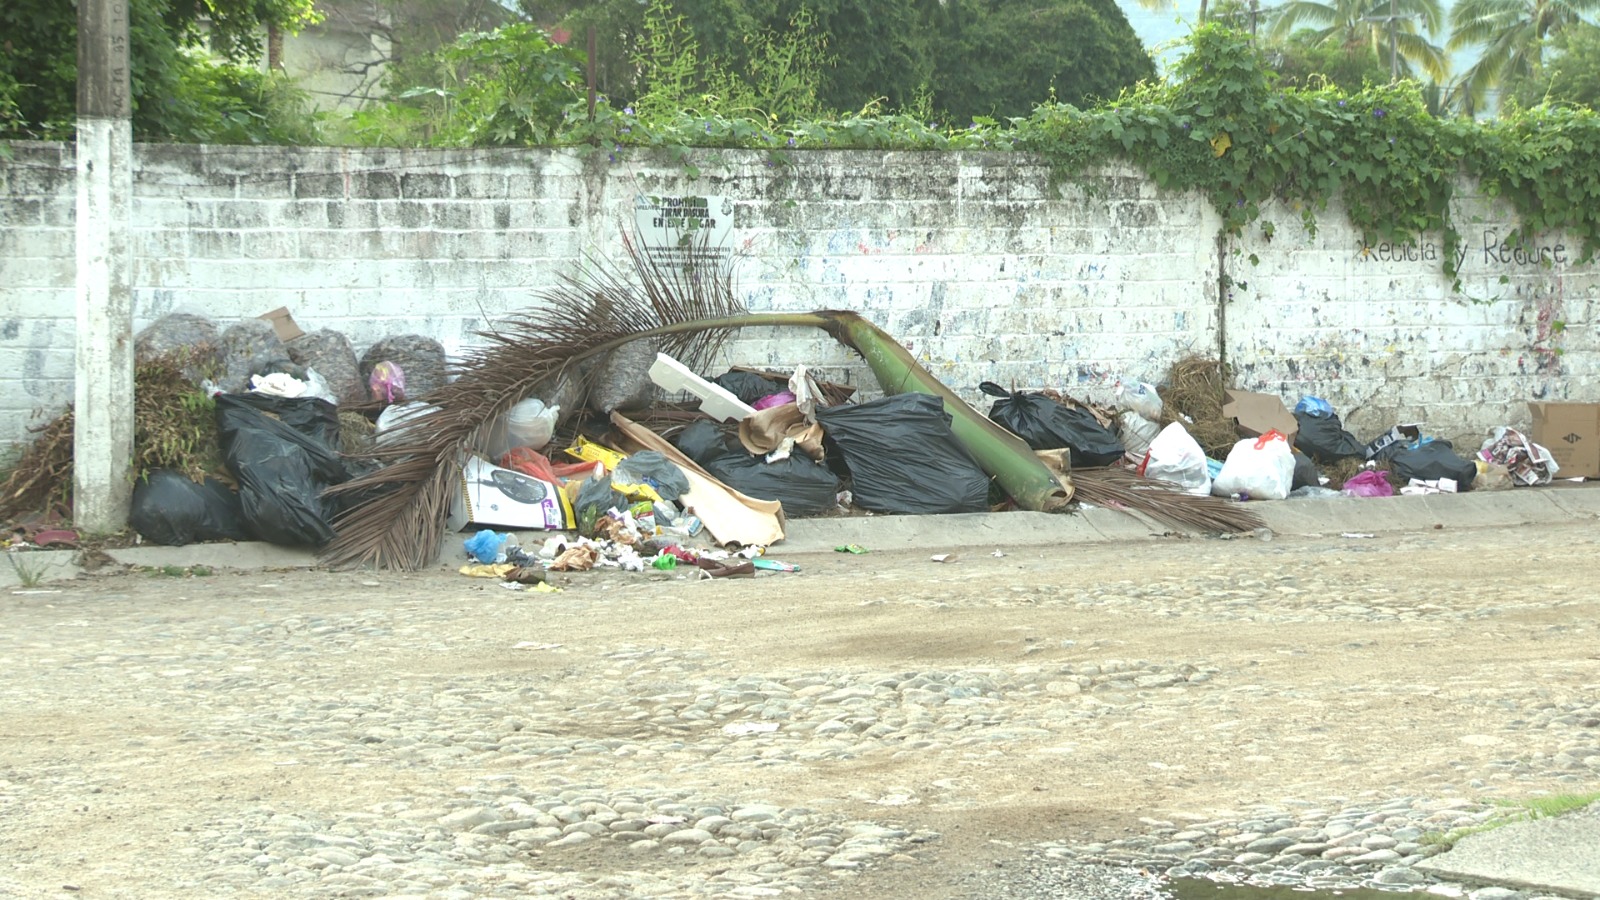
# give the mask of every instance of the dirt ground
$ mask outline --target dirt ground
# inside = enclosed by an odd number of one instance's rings
[[[727,768],[704,775],[713,786],[940,832],[944,837],[917,870],[920,897],[952,896],[964,874],[1009,858],[1031,842],[1102,839],[1145,828],[1140,819],[1197,818],[1290,798],[1420,795],[1507,796],[1575,789],[1541,765],[1557,747],[1524,730],[1542,706],[1600,703],[1600,557],[1592,524],[1574,523],[1501,531],[1445,531],[1373,540],[1335,536],[1258,540],[1174,539],[1019,550],[995,556],[993,547],[958,548],[955,562],[933,563],[925,553],[777,557],[801,564],[802,574],[703,583],[614,574],[567,577],[563,594],[517,595],[445,570],[418,574],[283,572],[172,578],[144,572],[95,577],[0,595],[0,884],[46,896],[156,897],[193,858],[190,833],[245,802],[312,810],[376,803],[469,782],[477,772],[469,760],[450,767],[319,765],[313,748],[296,747],[299,765],[279,765],[284,754],[219,734],[222,707],[252,702],[224,681],[182,692],[161,676],[162,665],[234,667],[239,645],[219,640],[263,622],[366,621],[382,628],[330,630],[323,652],[257,652],[248,663],[249,690],[279,696],[309,677],[361,694],[397,679],[419,686],[489,672],[561,677],[568,686],[608,677],[600,651],[625,645],[688,649],[739,672],[1075,669],[1115,658],[1216,669],[1207,684],[1134,691],[1082,691],[1081,703],[1117,708],[1069,738],[1022,740],[967,754],[876,753],[793,768]],[[904,875],[887,868],[852,882],[851,897],[905,897]],[[134,640],[151,656],[144,674],[92,665],[104,647],[125,654]],[[1497,760],[1533,759],[1524,778],[1493,780]],[[1027,723],[1033,694],[1008,699],[1011,720]],[[910,790],[917,801],[888,808],[867,800]],[[595,777],[632,771],[600,758]],[[570,710],[574,730],[588,729],[580,703]],[[608,866],[602,854],[587,854],[572,864]],[[519,641],[563,648],[561,653],[517,648]]]

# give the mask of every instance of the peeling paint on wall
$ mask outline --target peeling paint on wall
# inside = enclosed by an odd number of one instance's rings
[[[1600,400],[1600,350],[1592,323],[1600,279],[1559,234],[1511,247],[1509,216],[1490,201],[1459,192],[1457,220],[1475,222],[1461,251],[1462,293],[1453,293],[1441,270],[1441,238],[1366,246],[1333,207],[1307,235],[1294,208],[1266,211],[1278,225],[1273,242],[1231,239],[1219,263],[1216,216],[1202,196],[1163,193],[1128,168],[1105,170],[1091,195],[1077,187],[1051,188],[1047,168],[1015,154],[799,153],[793,166],[768,167],[760,154],[723,153],[725,171],[707,171],[694,183],[672,162],[642,163],[624,177],[574,151],[507,152],[488,158],[454,152],[152,145],[139,147],[136,186],[136,315],[140,324],[169,311],[204,311],[225,323],[287,304],[304,327],[342,329],[360,349],[385,335],[421,330],[459,353],[492,318],[522,308],[590,253],[615,254],[638,193],[716,195],[733,200],[739,290],[754,311],[854,308],[896,335],[955,389],[975,401],[983,379],[1017,387],[1056,387],[1098,402],[1109,401],[1118,376],[1154,382],[1183,354],[1226,352],[1242,387],[1279,392],[1291,404],[1303,393],[1327,397],[1359,433],[1418,418],[1446,437],[1475,434],[1495,424],[1526,424],[1528,398]],[[8,165],[26,168],[0,185],[0,220],[22,226],[0,232],[0,439],[22,437],[17,410],[65,405],[72,393],[72,161],[68,146],[20,143]],[[759,329],[740,336],[725,349],[724,362],[779,368],[805,362],[873,393],[863,365],[824,336]],[[1227,335],[1218,335],[1220,264],[1236,284],[1226,308]]]

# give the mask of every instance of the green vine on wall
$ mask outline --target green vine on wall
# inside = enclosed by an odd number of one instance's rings
[[[1071,178],[1096,164],[1119,158],[1145,169],[1161,187],[1202,191],[1209,198],[1232,235],[1258,220],[1263,203],[1274,198],[1300,203],[1304,225],[1314,232],[1316,215],[1337,195],[1366,242],[1410,242],[1429,232],[1443,235],[1443,271],[1455,279],[1461,237],[1451,217],[1450,202],[1459,177],[1477,178],[1485,194],[1506,198],[1517,212],[1520,225],[1507,239],[1515,246],[1545,231],[1563,231],[1582,240],[1582,261],[1589,261],[1600,247],[1600,117],[1592,110],[1538,109],[1498,121],[1480,122],[1431,115],[1414,84],[1370,86],[1360,91],[1279,89],[1246,35],[1213,25],[1197,30],[1172,84],[1143,86],[1101,109],[1043,108],[1018,125],[1018,147],[1043,155],[1059,178]],[[1263,238],[1272,239],[1270,224],[1263,224]]]
[[[682,162],[693,147],[766,149],[774,163],[790,162],[789,151],[806,149],[1017,150],[1035,153],[1047,161],[1057,184],[1081,178],[1107,163],[1123,161],[1144,170],[1163,189],[1201,191],[1216,208],[1228,233],[1238,235],[1260,220],[1263,206],[1274,199],[1298,205],[1304,226],[1314,234],[1317,216],[1337,197],[1367,244],[1413,242],[1428,234],[1442,235],[1441,266],[1455,280],[1462,242],[1449,205],[1461,178],[1475,178],[1485,195],[1504,198],[1517,211],[1519,225],[1506,239],[1511,245],[1531,244],[1540,232],[1562,232],[1582,242],[1580,262],[1589,262],[1600,248],[1600,114],[1588,109],[1539,108],[1484,122],[1433,115],[1413,83],[1371,86],[1353,93],[1334,88],[1282,89],[1246,34],[1209,24],[1197,30],[1171,81],[1142,85],[1109,104],[1088,111],[1063,104],[1043,104],[1029,117],[1000,122],[982,118],[958,128],[872,108],[839,120],[779,122],[767,117],[680,109],[658,118],[602,106],[593,122],[570,112],[563,140],[602,144],[613,160],[633,146],[665,149]],[[1270,242],[1274,226],[1263,221],[1259,234]]]

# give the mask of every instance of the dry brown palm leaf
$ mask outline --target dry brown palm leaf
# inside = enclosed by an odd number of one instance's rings
[[[578,377],[580,364],[647,335],[658,335],[661,351],[696,366],[708,360],[728,333],[728,325],[681,332],[662,331],[688,321],[727,322],[742,314],[725,267],[664,265],[625,238],[630,270],[592,258],[581,271],[540,294],[541,308],[512,317],[495,330],[480,333],[487,343],[468,352],[450,381],[419,399],[433,408],[398,424],[367,457],[383,465],[379,470],[328,490],[331,495],[366,495],[335,521],[336,537],[324,551],[325,561],[336,566],[371,564],[382,568],[417,569],[430,563],[442,541],[453,490],[466,453],[486,442],[488,430],[515,404],[568,375]]]
[[[951,415],[953,433],[1017,503],[1027,509],[1052,510],[1066,505],[1063,488],[1023,442],[973,409],[919,365],[908,351],[857,314],[843,311],[755,315],[743,313],[735,297],[728,268],[663,266],[632,242],[626,243],[632,274],[593,260],[587,268],[541,296],[544,306],[485,336],[490,344],[466,358],[455,380],[420,399],[436,408],[400,424],[371,456],[385,467],[329,490],[334,494],[364,497],[335,521],[336,537],[324,551],[324,560],[335,566],[363,565],[414,570],[430,564],[442,542],[452,490],[467,453],[484,442],[488,429],[516,403],[564,376],[576,377],[593,368],[582,364],[638,339],[655,339],[663,351],[699,369],[729,332],[751,326],[819,327],[862,356],[886,393],[920,392],[939,397]]]
[[[1232,386],[1232,370],[1219,360],[1190,354],[1175,362],[1169,370],[1166,384],[1158,390],[1163,401],[1162,426],[1179,420],[1208,456],[1223,459],[1239,437],[1234,421],[1221,413],[1226,401],[1226,390]]]
[[[1240,533],[1264,527],[1263,521],[1244,504],[1216,497],[1190,494],[1167,482],[1142,477],[1125,468],[1079,468],[1072,471],[1076,498],[1084,503],[1145,516],[1161,523],[1189,530],[1214,533]]]

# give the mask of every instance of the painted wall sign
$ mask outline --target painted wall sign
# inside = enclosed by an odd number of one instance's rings
[[[723,196],[655,195],[640,194],[635,197],[635,224],[645,249],[659,261],[685,261],[699,259],[725,261],[732,252],[732,238],[734,205],[731,198]]]

